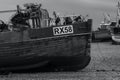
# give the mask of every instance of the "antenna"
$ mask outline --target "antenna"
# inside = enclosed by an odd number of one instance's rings
[[[17,12],[19,10],[2,10],[4,11],[0,11],[0,13],[8,13],[13,12]],[[21,9],[21,11],[25,11],[25,9]]]
[[[5,11],[0,11],[0,13],[5,13],[12,12],[16,12],[18,10],[3,10]]]

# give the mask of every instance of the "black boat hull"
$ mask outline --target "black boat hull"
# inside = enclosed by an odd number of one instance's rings
[[[90,36],[88,35],[76,35],[74,36],[67,36],[55,39],[56,38],[51,39],[51,40],[46,42],[44,38],[44,42],[41,40],[31,42],[19,43],[19,45],[22,44],[22,47],[19,47],[17,43],[16,44],[18,47],[15,46],[15,44],[10,44],[3,47],[4,46],[1,46],[1,50],[0,63],[0,70],[12,70],[25,69],[36,68],[38,67],[47,65],[48,63],[57,66],[73,66],[80,65],[84,66],[81,68],[84,68],[89,62],[91,60],[87,58],[90,57],[90,42],[87,42],[87,41]],[[13,46],[12,49],[9,49],[10,47],[7,46]],[[90,60],[85,62],[84,62],[85,60]],[[50,41],[52,40],[52,42]],[[24,43],[24,47],[23,45]],[[5,49],[6,47],[7,49]],[[8,51],[6,50],[8,49]],[[31,43],[33,44],[30,44]],[[39,45],[40,44],[42,45]],[[31,45],[33,46],[30,46]]]
[[[1,68],[0,67],[0,71],[14,71],[19,70],[17,71],[24,70],[22,71],[26,70],[35,69],[40,69],[49,65],[50,65],[49,68],[51,67],[55,69],[61,69],[65,70],[63,69],[68,70],[68,69],[71,70],[80,70],[86,67],[89,63],[91,59],[91,57],[89,56],[82,56],[72,57],[74,56],[68,57],[65,56],[61,57],[38,57],[41,59],[36,59],[36,63],[34,60],[34,62],[32,61],[28,61],[25,66],[25,63],[24,65],[20,65],[23,63],[18,63],[20,64],[16,66],[17,63],[11,64],[9,66],[5,66]]]
[[[92,36],[92,38],[93,42],[98,41],[106,41],[111,40],[111,36],[110,31],[106,30],[101,31],[103,30],[99,31],[93,31]]]
[[[90,21],[83,23],[78,23],[71,25],[73,28],[73,33],[60,35],[53,35],[53,27],[46,28],[40,29],[35,29],[28,31],[29,35],[30,36],[26,36],[32,38],[30,39],[24,40],[25,35],[21,38],[24,39],[19,41],[13,42],[12,38],[10,42],[9,38],[7,41],[6,39],[7,39],[5,35],[9,36],[9,33],[7,33],[0,35],[0,37],[5,37],[5,40],[6,42],[0,43],[0,70],[6,71],[5,70],[11,71],[16,70],[23,70],[35,68],[39,68],[48,64],[51,64],[55,66],[61,67],[65,66],[71,68],[69,67],[75,66],[79,66],[79,69],[82,69],[88,65],[90,61],[90,48],[91,30],[91,19]],[[16,35],[13,34],[18,34],[18,32],[14,32],[16,33],[12,34],[13,38],[15,37],[17,41],[17,39]],[[66,27],[70,27],[69,25]],[[23,34],[20,33],[22,36],[24,33]],[[65,27],[67,26],[62,26]],[[59,28],[58,26],[57,28]]]

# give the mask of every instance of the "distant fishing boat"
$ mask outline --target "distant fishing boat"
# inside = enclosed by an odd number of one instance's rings
[[[116,26],[117,22],[114,22],[112,26],[111,24],[111,32],[112,44],[116,44],[120,43],[120,27],[118,27]]]
[[[98,29],[94,31],[92,31],[92,40],[95,41],[99,41],[110,40],[111,39],[110,28],[109,30],[110,24],[110,18],[109,21],[109,22],[104,21],[106,20],[106,17],[105,19],[102,23],[101,21],[100,27],[98,27]],[[107,19],[107,20],[108,20],[108,19]]]
[[[111,37],[112,35],[112,43],[115,44],[120,43],[120,27],[116,27],[112,28]]]
[[[116,23],[115,21],[111,27],[111,32],[112,42],[113,44],[117,44],[120,43],[120,3],[118,1],[117,10],[117,16]]]

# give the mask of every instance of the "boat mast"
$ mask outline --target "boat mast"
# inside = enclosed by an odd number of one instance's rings
[[[120,3],[118,1],[117,10],[117,16],[116,18],[117,24],[115,25],[119,26],[120,24]]]

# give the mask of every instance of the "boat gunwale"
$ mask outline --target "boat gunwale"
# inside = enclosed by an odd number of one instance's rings
[[[69,34],[65,35],[59,36],[61,35],[52,37],[41,38],[33,39],[26,40],[15,42],[8,42],[0,43],[1,44],[7,44],[11,43],[9,44],[20,43],[32,41],[42,40],[49,39],[59,38],[64,37],[77,36],[87,35],[91,35],[92,33],[90,31],[89,33],[85,33],[73,34],[69,35],[71,34],[67,35]]]

